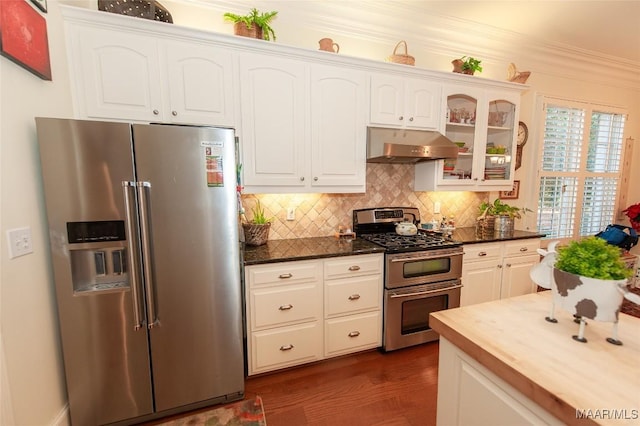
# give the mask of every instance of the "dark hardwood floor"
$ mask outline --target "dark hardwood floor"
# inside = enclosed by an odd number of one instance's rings
[[[435,424],[436,412],[438,362],[438,342],[426,344],[387,353],[382,353],[376,350],[324,361],[247,379],[244,396],[249,399],[258,395],[262,398],[268,426],[337,425],[359,426],[363,425],[413,425],[426,426]]]

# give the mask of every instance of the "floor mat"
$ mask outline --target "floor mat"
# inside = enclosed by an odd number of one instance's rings
[[[257,396],[255,398],[241,401],[191,415],[160,424],[162,426],[262,426],[266,426],[266,421],[261,397]]]

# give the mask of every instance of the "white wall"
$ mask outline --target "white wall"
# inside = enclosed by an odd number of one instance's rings
[[[0,58],[1,101],[0,106],[0,185],[1,192],[0,223],[0,339],[0,376],[2,387],[2,424],[35,425],[64,423],[66,398],[51,272],[48,253],[48,243],[34,122],[34,116],[72,116],[62,25],[58,7],[60,0],[47,0],[49,11],[46,15],[54,82],[43,81],[4,58]],[[260,10],[279,10],[280,14],[274,24],[279,43],[315,49],[320,38],[330,36],[341,45],[340,54],[382,60],[389,55],[399,40],[407,40],[410,54],[416,57],[416,66],[439,70],[450,70],[450,60],[465,54],[482,58],[485,71],[476,78],[503,79],[509,62],[515,62],[519,69],[532,71],[529,90],[524,94],[521,119],[535,129],[535,95],[540,93],[606,103],[629,108],[630,117],[625,134],[636,139],[633,163],[640,166],[640,90],[623,77],[629,74],[612,66],[611,75],[607,76],[607,62],[591,63],[584,67],[574,59],[562,62],[550,46],[528,45],[513,34],[491,32],[491,38],[484,38],[483,28],[460,28],[470,24],[414,14],[419,1],[394,2],[394,13],[386,14],[374,7],[360,8],[351,6],[354,2],[227,1],[203,2],[192,0],[160,0],[173,14],[175,24],[232,34],[232,25],[222,21],[222,13],[229,11],[243,13],[255,4]],[[5,230],[23,226],[32,227],[34,254],[8,260]],[[521,202],[526,203],[525,195],[533,190],[535,131],[525,149],[524,165],[515,176],[523,182]],[[640,185],[631,185],[628,197],[629,203],[640,202]],[[631,181],[640,182],[640,167],[633,167]],[[95,8],[95,0],[81,3]],[[76,6],[82,2],[69,0]]]

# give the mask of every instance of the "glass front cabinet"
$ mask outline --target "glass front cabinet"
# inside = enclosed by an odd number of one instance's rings
[[[443,89],[443,109],[445,113],[441,125],[441,132],[458,145],[459,149],[457,158],[420,163],[416,166],[415,191],[443,190],[492,191],[512,189],[515,167],[516,139],[520,97],[520,92],[500,91],[469,87],[450,86]]]

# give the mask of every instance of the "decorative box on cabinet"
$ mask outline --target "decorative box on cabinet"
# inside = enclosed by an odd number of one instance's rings
[[[515,166],[516,141],[520,98],[520,91],[485,90],[479,87],[465,87],[445,86],[443,96],[444,104],[442,108],[447,111],[442,124],[446,136],[454,142],[463,142],[464,146],[460,151],[457,158],[421,163],[416,166],[415,189],[419,191],[430,190],[451,190],[484,191],[508,190],[512,189]]]
[[[153,35],[148,32],[72,24],[68,24],[67,39],[71,60],[71,79],[74,85],[74,97],[77,113],[81,118],[149,121],[190,124],[234,126],[232,57],[231,50],[195,42],[183,42],[166,39],[159,34]]]
[[[247,193],[317,192],[333,193],[364,192],[366,173],[366,96],[365,73],[347,68],[312,64],[303,61],[264,55],[244,53],[240,55],[241,100],[242,110],[242,128],[243,184]]]
[[[510,297],[531,293],[535,291],[535,284],[530,280],[529,273],[530,269],[539,262],[539,256],[536,251],[540,246],[540,238],[508,241],[465,245],[464,250],[462,277],[461,306],[465,306]]]
[[[371,125],[379,125],[417,129],[437,129],[440,123],[441,111],[441,85],[438,83],[416,78],[379,74],[372,74],[371,79],[371,90],[370,121]]]

